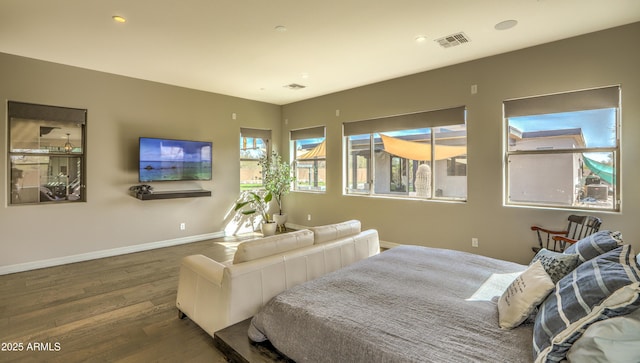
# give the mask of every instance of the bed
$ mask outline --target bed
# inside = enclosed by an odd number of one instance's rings
[[[631,245],[624,243],[619,232],[600,231],[577,242],[562,253],[542,249],[527,266],[464,252],[415,246],[400,246],[284,292],[270,300],[251,321],[248,334],[253,342],[270,342],[278,351],[297,362],[530,362],[591,361],[640,362],[640,255],[636,256]]]
[[[529,362],[533,361],[532,340],[532,324],[526,323],[511,331],[499,328],[496,298],[527,266],[463,252],[414,246],[400,246],[289,290],[275,297],[253,318],[249,331],[249,338],[256,342],[269,340],[276,349],[296,362],[422,362],[426,361],[449,362],[476,362],[480,361]]]

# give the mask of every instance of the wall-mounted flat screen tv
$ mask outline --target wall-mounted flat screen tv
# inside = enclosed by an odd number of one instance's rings
[[[139,182],[199,180],[212,180],[212,142],[139,137]]]

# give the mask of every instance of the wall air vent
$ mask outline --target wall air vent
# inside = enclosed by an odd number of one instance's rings
[[[444,48],[448,48],[470,42],[470,39],[462,32],[458,33],[457,33],[440,38],[435,40],[437,42]]]
[[[298,90],[306,88],[306,86],[294,83],[290,83],[292,84],[285,85],[284,87],[292,90]]]

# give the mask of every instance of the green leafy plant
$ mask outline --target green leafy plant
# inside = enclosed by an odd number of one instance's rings
[[[243,215],[251,215],[257,213],[261,215],[265,223],[270,223],[272,221],[268,212],[269,203],[270,203],[274,195],[270,192],[268,192],[263,196],[255,192],[248,192],[242,195],[242,199],[237,202],[234,209],[236,212],[240,210]],[[241,210],[246,206],[248,209]]]
[[[265,190],[272,195],[278,205],[279,213],[282,214],[282,200],[283,196],[289,193],[291,188],[291,184],[297,179],[291,174],[291,166],[287,163],[283,161],[281,157],[277,152],[273,151],[271,157],[265,156],[260,159],[259,164],[262,168],[263,176],[263,185]]]

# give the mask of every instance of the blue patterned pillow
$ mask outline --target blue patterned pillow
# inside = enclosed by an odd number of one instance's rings
[[[624,245],[580,265],[571,273],[560,280],[556,286],[556,290],[550,294],[540,307],[535,321],[533,343],[536,362],[555,362],[564,359],[572,344],[580,338],[589,325],[597,321],[630,313],[640,307],[640,269],[635,261],[635,256],[630,245]]]
[[[578,241],[574,244],[568,247],[564,252],[566,254],[578,254],[581,263],[587,261],[622,245],[623,243],[622,237],[620,232],[613,232],[605,230],[597,232]]]
[[[568,254],[551,251],[543,248],[535,255],[530,264],[530,265],[540,260],[545,270],[550,277],[553,283],[555,284],[562,278],[569,273],[574,270],[579,263],[579,256],[576,254]]]

